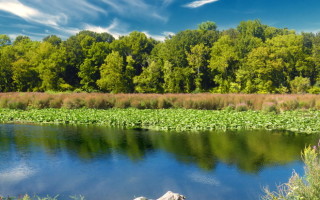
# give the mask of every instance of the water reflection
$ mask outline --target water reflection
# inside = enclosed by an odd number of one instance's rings
[[[276,165],[289,163],[299,159],[301,150],[308,144],[315,144],[318,136],[295,135],[288,132],[268,132],[264,131],[238,132],[218,132],[184,133],[143,131],[111,129],[102,127],[72,126],[43,126],[21,125],[0,125],[0,152],[2,159],[13,151],[21,157],[30,157],[38,152],[45,152],[46,155],[53,157],[57,156],[60,152],[65,152],[85,162],[89,162],[101,158],[111,157],[117,154],[123,155],[135,162],[140,162],[150,153],[161,150],[170,153],[177,161],[187,164],[195,165],[205,170],[214,170],[219,162],[234,166],[244,172],[251,173],[255,173],[265,167]],[[207,183],[217,184],[215,180],[207,179]],[[201,180],[197,175],[191,175],[194,180]]]

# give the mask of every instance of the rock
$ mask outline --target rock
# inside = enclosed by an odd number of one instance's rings
[[[149,200],[147,198],[143,197],[138,197],[133,200]]]
[[[174,193],[170,191],[169,191],[161,197],[156,200],[182,200],[186,199],[184,196],[177,193]]]
[[[187,199],[184,196],[177,193],[174,193],[170,191],[169,191],[161,197],[156,200],[182,200]],[[148,200],[147,198],[143,197],[138,197],[133,200]],[[148,199],[151,200],[153,199]]]

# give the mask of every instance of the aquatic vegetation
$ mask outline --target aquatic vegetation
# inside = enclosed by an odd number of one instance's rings
[[[292,176],[289,180],[288,183],[278,186],[278,190],[272,192],[268,189],[265,190],[266,195],[261,199],[266,200],[292,200],[309,199],[311,200],[320,199],[320,144],[317,146],[312,147],[314,148],[309,147],[305,149],[302,155],[303,156],[303,160],[305,164],[305,175],[302,177],[295,172],[294,171]]]
[[[320,111],[288,111],[277,114],[273,112],[253,111],[252,110],[241,112],[222,110],[205,110],[183,109],[145,109],[143,110],[130,108],[128,109],[110,109],[106,110],[96,109],[84,109],[46,109],[36,110],[38,109],[24,110],[0,109],[0,122],[5,123],[44,123],[67,124],[91,124],[102,125],[111,127],[132,128],[137,128],[157,130],[171,130],[182,131],[193,130],[193,131],[212,130],[286,130],[298,132],[313,133],[320,132]]]

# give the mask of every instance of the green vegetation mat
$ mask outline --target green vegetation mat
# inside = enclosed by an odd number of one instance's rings
[[[288,111],[279,113],[256,111],[248,111],[240,112],[223,110],[219,111],[205,110],[179,109],[147,109],[143,110],[131,109],[110,109],[106,110],[90,109],[49,109],[35,110],[37,109],[24,110],[0,109],[0,122],[5,123],[45,123],[68,124],[93,124],[113,127],[132,128],[137,128],[157,130],[166,130],[185,131],[190,130],[194,131],[211,130],[239,130],[243,129],[248,130],[260,129],[275,130],[286,130],[307,133],[316,133],[320,132],[320,111]]]

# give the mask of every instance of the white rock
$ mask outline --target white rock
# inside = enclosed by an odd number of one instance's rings
[[[161,197],[156,200],[184,200],[185,198],[184,196],[177,193],[174,193],[170,191],[169,191]]]
[[[143,197],[138,197],[133,200],[149,200],[147,198]]]

